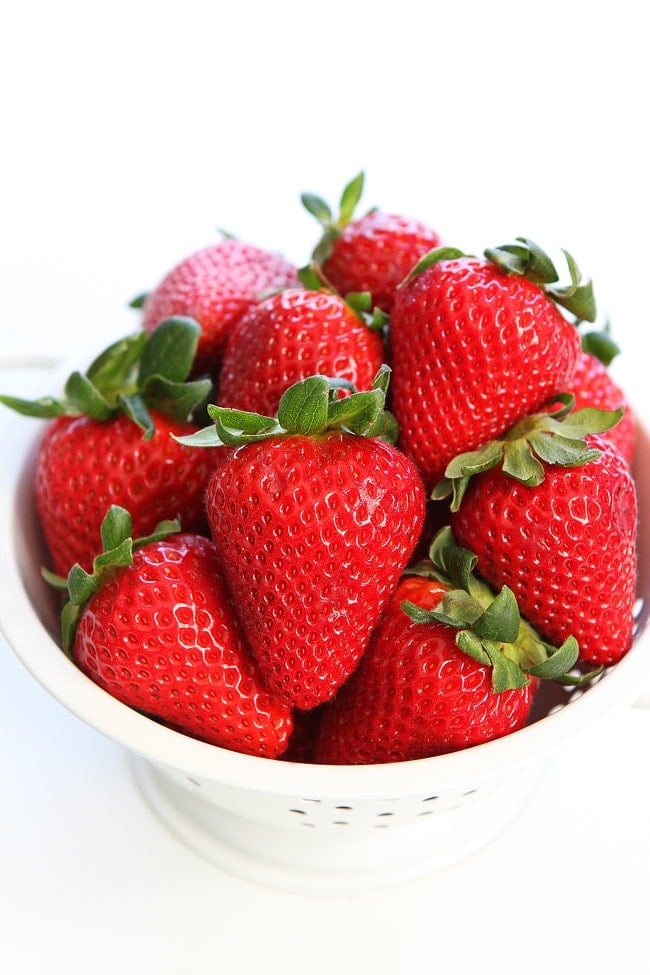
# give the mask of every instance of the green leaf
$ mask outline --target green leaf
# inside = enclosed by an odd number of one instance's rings
[[[147,340],[147,333],[142,330],[112,343],[95,358],[86,371],[86,377],[101,393],[108,402],[112,405],[118,393],[122,392],[135,384],[136,367]]]
[[[613,428],[619,421],[623,415],[624,411],[622,407],[615,410],[608,411],[590,407],[586,407],[574,411],[562,420],[560,428],[562,436],[571,439],[581,439],[590,434],[596,434],[605,432]]]
[[[492,668],[492,688],[495,693],[501,693],[507,690],[521,688],[527,685],[528,678],[518,665],[502,653],[500,647],[488,640],[484,640],[482,646],[489,657]]]
[[[376,424],[382,412],[385,399],[384,394],[379,388],[371,391],[358,392],[330,404],[326,420],[327,426],[334,427],[344,427],[359,435],[363,435]]]
[[[102,521],[101,528],[101,538],[103,551],[108,551],[113,549],[120,545],[124,540],[130,538],[132,533],[132,519],[128,510],[118,505],[112,505],[108,510]]]
[[[151,377],[160,376],[172,382],[179,383],[186,379],[192,367],[201,330],[197,322],[189,317],[178,316],[164,320],[152,331],[142,350],[138,375],[138,385],[142,386]]]
[[[133,541],[131,537],[127,537],[113,548],[103,552],[95,557],[93,567],[94,571],[101,580],[101,570],[128,567],[132,562],[132,555]]]
[[[595,322],[597,315],[597,310],[591,281],[582,279],[581,273],[575,260],[568,251],[562,250],[568,265],[571,281],[570,285],[562,288],[547,289],[548,295],[560,305],[573,314],[581,321]]]
[[[155,432],[155,427],[142,396],[138,393],[134,393],[130,395],[118,395],[118,404],[121,409],[143,432],[143,439],[150,440]]]
[[[70,600],[77,605],[83,605],[93,596],[98,586],[98,579],[93,575],[88,573],[76,562],[70,570],[67,581]]]
[[[308,192],[304,192],[300,197],[302,204],[308,212],[318,220],[322,224],[327,224],[331,222],[332,218],[332,212],[329,206],[320,196]]]
[[[557,281],[558,277],[557,271],[550,257],[534,242],[527,238],[517,237],[515,243],[502,245],[498,247],[488,248],[484,251],[484,256],[505,272],[524,277],[536,284],[541,285]]]
[[[495,466],[502,460],[504,449],[502,441],[489,441],[485,446],[473,451],[469,451],[458,455],[450,461],[445,470],[446,478],[453,479],[478,474]]]
[[[149,292],[143,292],[133,298],[129,301],[128,306],[133,309],[142,309],[144,306],[149,295]]]
[[[516,599],[512,591],[505,585],[490,604],[474,622],[472,627],[474,632],[483,639],[505,643],[514,643],[518,636],[521,619]]]
[[[454,247],[442,246],[434,248],[422,257],[411,270],[402,283],[402,285],[423,272],[441,261],[457,259],[467,256],[464,252]]]
[[[414,622],[420,624],[428,624],[439,621],[432,610],[424,609],[411,601],[405,600],[400,605],[401,610]]]
[[[70,414],[72,411],[69,405],[59,400],[49,397],[45,397],[35,400],[27,400],[7,395],[0,395],[0,402],[9,408],[22,415],[31,417],[48,419]]]
[[[310,291],[319,291],[324,289],[324,281],[318,269],[316,264],[312,263],[298,269],[297,276],[304,288]]]
[[[543,466],[532,453],[529,443],[525,440],[504,441],[504,456],[502,468],[505,474],[528,486],[535,486],[541,484],[544,478],[544,470]]]
[[[72,649],[77,626],[82,610],[82,606],[69,601],[64,606],[62,610],[61,617],[62,643],[64,652],[72,660]]]
[[[583,442],[565,438],[559,435],[550,435],[541,432],[532,434],[529,438],[530,443],[541,460],[549,464],[568,467],[578,466],[589,462],[600,456],[600,451],[595,448],[587,448]]]
[[[150,408],[156,409],[179,422],[186,421],[190,415],[206,398],[210,394],[212,387],[211,380],[206,379],[189,382],[174,382],[161,376],[151,376],[144,385],[142,392],[144,398]]]
[[[363,191],[365,176],[363,170],[344,187],[340,201],[338,223],[339,228],[344,227],[352,218],[357,205],[362,195]]]
[[[395,417],[390,411],[383,409],[378,416],[375,422],[369,426],[365,433],[366,437],[380,439],[396,447],[399,437],[399,428],[398,423]]]
[[[582,350],[587,353],[592,355],[608,367],[614,359],[621,352],[620,348],[611,338],[605,329],[600,331],[592,331],[584,333],[581,337]]]
[[[290,433],[296,433],[307,435],[323,430],[326,426],[328,421],[328,410],[330,385],[327,377],[317,375],[305,378],[292,385],[283,395],[280,400],[277,417],[280,426]]]
[[[43,578],[49,585],[58,590],[67,592],[67,579],[58,575],[45,567],[41,567],[41,574]]]
[[[463,589],[455,589],[446,593],[440,605],[434,612],[434,618],[449,625],[456,627],[474,627],[475,622],[483,615],[483,607],[472,595]]]
[[[100,422],[104,422],[112,418],[115,412],[115,408],[111,406],[99,390],[87,376],[76,370],[69,376],[64,389],[66,400],[80,413]]]
[[[550,654],[547,659],[536,665],[528,668],[528,673],[536,677],[555,680],[566,675],[575,665],[579,656],[579,645],[574,637],[570,635],[558,649],[548,646]]]
[[[168,537],[181,531],[182,527],[179,519],[173,519],[169,520],[164,520],[158,523],[150,535],[137,538],[133,542],[133,548],[141,548],[149,544],[166,539]]]
[[[483,641],[469,630],[462,630],[456,637],[456,644],[460,650],[467,654],[479,663],[485,666],[491,666],[491,657],[487,654],[483,645]]]
[[[219,436],[215,426],[207,426],[200,429],[192,434],[180,436],[172,434],[172,438],[177,442],[186,446],[193,447],[211,448],[225,446],[224,442]]]
[[[517,240],[523,244],[527,251],[527,265],[525,271],[525,275],[529,281],[539,284],[547,284],[552,283],[558,280],[558,273],[553,262],[549,256],[542,248],[530,239],[518,236]]]
[[[278,427],[277,419],[256,413],[239,410],[210,404],[207,409],[210,417],[232,431],[240,431],[245,434],[259,434]]]
[[[445,526],[435,534],[429,549],[429,557],[435,567],[445,575],[447,579],[456,586],[469,592],[471,588],[471,580],[472,574],[477,564],[477,556],[469,550],[458,545],[449,526]]]

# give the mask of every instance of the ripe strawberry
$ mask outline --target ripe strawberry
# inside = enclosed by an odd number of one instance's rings
[[[368,390],[384,359],[384,344],[378,332],[372,331],[340,296],[323,290],[291,289],[277,293],[253,307],[231,328],[220,373],[218,403],[231,407],[274,416],[282,394],[294,383],[311,375],[320,374],[344,379],[360,390]]]
[[[132,542],[130,517],[125,509],[113,505],[102,522],[103,554],[95,561],[92,574],[73,566],[67,581],[50,576],[52,583],[68,590],[69,600],[63,611],[64,646],[83,672],[113,697],[183,733],[232,750],[260,756],[276,757],[286,749],[292,726],[290,709],[275,699],[263,686],[256,665],[247,649],[220,572],[213,544],[208,538],[187,533],[172,534],[179,524],[159,524],[152,536]]]
[[[570,632],[579,643],[581,660],[598,665],[612,665],[631,648],[636,584],[636,492],[629,466],[614,446],[592,430],[603,431],[616,415],[586,409],[571,413],[570,397],[559,420],[558,412],[525,419],[501,441],[454,460],[447,468],[447,478],[433,493],[443,497],[455,485],[451,525],[460,545],[470,545],[478,558],[478,571],[495,588],[506,584],[514,591],[523,616],[553,643],[563,640]]]
[[[548,257],[530,240],[487,252],[487,259],[470,258],[448,247],[433,252],[425,258],[399,290],[390,325],[393,373],[392,406],[400,428],[400,446],[415,460],[427,484],[433,484],[442,476],[447,464],[457,454],[471,450],[494,438],[568,386],[574,371],[580,347],[578,331],[557,308],[558,303],[588,321],[596,315],[590,285],[581,281],[575,264],[567,254],[573,282],[566,290],[551,286],[558,274]]]
[[[324,376],[312,376],[290,387],[280,402],[277,419],[211,406],[208,410],[215,420],[215,442],[233,444],[232,454],[216,469],[206,491],[206,508],[214,542],[245,633],[268,688],[299,709],[308,710],[331,697],[355,667],[420,534],[424,509],[424,491],[413,462],[378,436],[386,428],[383,412],[388,370],[382,369],[372,389],[339,400],[337,385]]]
[[[144,301],[142,325],[146,331],[151,331],[164,319],[177,315],[192,317],[202,328],[194,369],[195,375],[203,371],[216,375],[228,332],[232,326],[266,290],[299,286],[295,267],[282,257],[236,239],[228,238],[202,249],[183,260],[170,271]]]
[[[51,418],[38,447],[34,476],[36,509],[54,570],[64,577],[76,561],[89,571],[92,564],[103,517],[111,504],[118,503],[129,508],[137,534],[146,536],[160,519],[180,516],[187,531],[207,531],[203,508],[203,493],[217,458],[173,440],[170,434],[181,436],[196,432],[197,426],[186,419],[209,392],[210,381],[183,382],[191,367],[199,329],[188,319],[173,319],[163,323],[149,336],[142,332],[113,344],[92,363],[85,374],[73,373],[67,381],[63,400],[45,398],[34,402],[0,396],[1,402],[27,415]]]
[[[302,201],[307,210],[318,219],[323,228],[323,237],[314,251],[314,259],[320,263],[327,279],[343,295],[353,292],[371,292],[372,304],[387,314],[391,312],[397,287],[424,254],[441,243],[438,233],[419,220],[374,209],[359,218],[351,219],[363,189],[364,176],[362,172],[347,185],[342,194],[339,215],[335,220],[329,206],[319,197],[308,193],[302,194]]]
[[[448,528],[437,534],[431,549],[432,559],[419,573],[403,578],[395,591],[368,648],[355,672],[333,700],[323,707],[314,748],[314,761],[329,764],[361,764],[403,761],[447,753],[485,742],[515,731],[525,723],[541,677],[572,681],[566,674],[575,663],[578,648],[572,638],[557,650],[544,643],[521,617],[512,593],[505,588],[496,596],[472,574],[476,560],[471,552],[457,549]]]
[[[622,418],[612,429],[602,435],[615,445],[628,463],[632,462],[635,447],[636,433],[636,418],[625,394],[613,379],[609,370],[596,356],[583,350],[579,356],[572,379],[567,388],[575,398],[575,408],[593,407],[598,409],[610,411],[623,407],[624,411]]]

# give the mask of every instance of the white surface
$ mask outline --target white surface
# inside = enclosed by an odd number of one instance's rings
[[[519,3],[489,4],[329,3],[326,8],[286,2],[233,5],[120,3],[105,7],[64,1],[16,4],[0,30],[4,147],[0,159],[0,349],[69,353],[76,342],[99,348],[135,326],[127,299],[152,286],[176,259],[210,241],[219,225],[302,262],[315,239],[315,226],[297,202],[300,190],[315,190],[334,200],[343,183],[363,166],[369,174],[364,202],[426,218],[453,244],[475,250],[522,233],[550,247],[566,246],[593,280],[624,352],[615,372],[647,418],[650,414],[647,368],[647,250],[649,157],[645,133],[650,80],[641,7],[635,3],[547,3],[534,21]],[[647,907],[650,714],[627,710],[555,761],[525,816],[486,851],[421,885],[337,901],[280,895],[227,877],[179,845],[159,826],[137,794],[121,751],[60,709],[31,679],[0,639],[0,969],[11,975],[137,972],[183,975],[194,966],[241,975],[294,971],[399,973],[431,967],[440,972],[463,972],[496,958],[502,973],[579,968],[594,973],[642,971],[647,957]]]

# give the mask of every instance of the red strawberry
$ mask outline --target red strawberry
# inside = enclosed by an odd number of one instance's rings
[[[320,198],[312,194],[302,194],[303,204],[319,221],[323,227],[323,238],[314,251],[314,259],[321,263],[323,272],[329,282],[343,295],[353,292],[371,292],[372,304],[387,314],[391,312],[397,287],[424,254],[441,244],[439,234],[419,220],[374,209],[358,219],[351,219],[363,189],[364,174],[359,174],[343,191],[340,216],[334,220],[330,207]]]
[[[579,643],[581,660],[602,666],[616,663],[631,647],[636,583],[636,491],[629,467],[616,448],[600,436],[585,434],[590,429],[604,429],[611,414],[600,414],[604,422],[598,427],[592,410],[582,410],[557,419],[558,413],[526,419],[502,441],[454,460],[446,472],[456,487],[451,526],[460,544],[470,546],[478,558],[478,571],[495,588],[506,584],[514,591],[523,616],[549,640],[557,643],[572,634]],[[435,493],[445,495],[450,480],[437,487]]]
[[[415,461],[429,485],[440,479],[448,462],[459,453],[472,450],[508,429],[520,418],[532,412],[570,383],[581,344],[577,330],[561,313],[556,302],[590,320],[595,314],[589,285],[581,283],[573,261],[569,261],[574,281],[569,291],[549,287],[558,274],[546,255],[530,241],[488,252],[489,259],[468,258],[447,247],[431,253],[399,290],[390,325],[392,374],[392,406],[400,428],[400,445]]]
[[[334,376],[346,380],[360,390],[369,389],[384,359],[383,338],[365,324],[340,296],[325,291],[289,289],[281,292],[252,307],[231,329],[220,373],[218,403],[231,407],[274,416],[281,396],[294,382],[315,374]]]
[[[64,400],[47,398],[33,402],[2,396],[4,404],[29,415],[53,418],[40,441],[35,467],[35,498],[37,511],[55,572],[64,576],[76,561],[89,571],[92,564],[103,518],[109,505],[118,503],[129,508],[137,535],[147,535],[162,518],[180,517],[186,530],[208,532],[203,510],[203,493],[217,457],[174,441],[170,435],[183,436],[197,431],[197,425],[186,421],[189,413],[209,392],[210,381],[182,382],[191,365],[199,329],[192,321],[176,319],[164,323],[148,338],[143,332],[115,343],[95,360],[84,375],[74,372],[66,384]]]
[[[602,435],[615,445],[628,463],[632,463],[636,437],[636,417],[623,391],[614,381],[608,368],[597,357],[583,350],[579,356],[574,374],[568,388],[575,398],[575,408],[591,407],[609,411],[624,407],[624,413],[620,421],[610,430]]]
[[[276,700],[263,686],[257,668],[246,647],[222,579],[213,543],[205,537],[185,533],[166,536],[178,525],[160,525],[152,537],[132,543],[130,519],[125,509],[113,506],[102,523],[105,554],[96,561],[92,575],[73,567],[67,582],[70,599],[64,610],[64,645],[82,671],[116,699],[188,735],[235,751],[274,758],[286,749],[292,726],[290,709]]]
[[[451,570],[463,588],[454,589],[444,562],[400,581],[357,669],[331,702],[324,705],[314,748],[314,761],[329,764],[364,764],[411,760],[451,752],[500,737],[520,728],[527,719],[540,676],[562,680],[576,661],[577,647],[572,639],[558,650],[545,645],[521,617],[512,593],[505,589],[496,597],[470,571],[477,561],[471,552],[457,549],[447,528],[435,538],[431,556],[442,553],[457,570]]]
[[[206,491],[206,508],[215,545],[247,639],[268,687],[296,707],[307,711],[331,697],[354,669],[419,537],[424,511],[424,491],[413,462],[376,435],[384,429],[383,407],[388,370],[382,370],[373,389],[339,399],[336,383],[317,375],[293,385],[281,399],[277,419],[209,406],[220,442],[239,444],[215,472]]]
[[[258,299],[262,292],[272,289],[299,286],[295,267],[281,256],[229,237],[188,256],[170,271],[144,301],[142,325],[146,331],[150,331],[163,320],[172,316],[188,316],[196,320],[202,329],[194,370],[195,374],[204,371],[215,375],[222,354],[228,332],[232,326]]]

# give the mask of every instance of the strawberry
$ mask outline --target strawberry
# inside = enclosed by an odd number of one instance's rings
[[[637,509],[635,485],[628,465],[615,447],[601,435],[623,411],[608,413],[587,408],[572,412],[573,398],[567,397],[563,409],[526,418],[502,439],[454,460],[447,468],[447,477],[434,489],[434,498],[452,494],[452,529],[460,544],[470,546],[478,558],[478,571],[494,587],[507,585],[514,591],[523,616],[551,642],[561,642],[570,633],[579,642],[580,658],[590,664],[610,665],[621,659],[632,645],[636,583],[636,529]]]
[[[0,401],[22,413],[51,419],[39,444],[34,475],[36,509],[54,570],[64,577],[76,561],[89,571],[93,561],[102,520],[109,505],[118,502],[130,510],[137,535],[147,535],[161,518],[181,517],[186,530],[208,532],[203,510],[203,493],[216,460],[197,448],[182,446],[170,435],[183,436],[197,431],[197,425],[187,421],[190,413],[210,391],[210,381],[183,382],[190,369],[199,333],[197,324],[187,319],[172,319],[163,323],[148,337],[143,331],[114,343],[92,363],[85,374],[76,371],[68,378],[63,399],[44,398],[34,402],[3,396]]]
[[[383,341],[377,331],[372,331],[340,296],[326,291],[307,289],[285,289],[254,306],[231,328],[220,372],[218,403],[231,407],[274,416],[282,394],[294,383],[313,374],[321,374],[346,380],[360,390],[369,389],[384,359]]]
[[[257,668],[247,648],[221,576],[214,546],[207,537],[177,532],[178,522],[158,524],[151,536],[133,541],[130,515],[125,509],[112,505],[102,523],[103,553],[95,559],[91,574],[75,564],[66,580],[49,575],[50,582],[69,593],[62,615],[64,648],[87,676],[116,699],[188,735],[238,752],[275,758],[286,749],[292,726],[290,708],[276,700],[263,686]]]
[[[245,633],[268,688],[300,710],[310,710],[331,697],[356,666],[420,534],[424,510],[424,490],[417,470],[409,459],[381,437],[387,429],[383,410],[389,370],[383,367],[370,391],[358,392],[340,400],[336,381],[316,375],[294,384],[281,398],[276,419],[210,405],[209,412],[215,420],[215,443],[231,444],[231,454],[218,466],[206,490],[206,511],[222,568]],[[208,443],[202,430],[199,442]]]
[[[432,559],[415,574],[402,578],[357,669],[331,702],[324,705],[314,745],[314,761],[329,764],[365,764],[412,760],[455,751],[503,736],[520,728],[526,721],[541,677],[573,682],[567,672],[574,666],[577,654],[575,640],[570,639],[558,650],[545,644],[519,614],[513,594],[505,587],[497,596],[472,573],[477,560],[470,551],[458,549],[448,528],[438,533],[431,548]]]
[[[510,428],[520,418],[532,412],[570,383],[579,353],[580,339],[577,330],[560,311],[558,304],[582,319],[592,320],[596,314],[590,282],[583,282],[572,258],[566,255],[573,280],[567,288],[556,287],[557,271],[547,255],[531,242],[520,239],[516,244],[486,251],[485,259],[471,258],[452,248],[440,248],[427,255],[399,290],[391,319],[392,407],[400,427],[400,446],[415,460],[428,486],[443,476],[446,465],[457,454],[475,449]]]
[[[419,220],[374,209],[360,218],[352,219],[354,211],[363,191],[364,173],[360,174],[345,187],[341,199],[339,216],[335,219],[327,203],[312,193],[303,193],[301,199],[306,209],[318,219],[323,229],[323,235],[313,254],[314,260],[321,264],[324,275],[341,294],[370,292],[373,304],[387,314],[391,312],[397,287],[423,255],[441,243],[438,233]]]
[[[627,462],[631,464],[634,453],[636,437],[636,418],[625,394],[613,379],[607,366],[594,355],[583,350],[579,355],[575,370],[571,381],[568,385],[568,390],[575,397],[575,408],[593,407],[602,410],[611,411],[623,406],[624,412],[622,418],[612,429],[602,435],[611,441],[618,449]]]
[[[265,291],[299,285],[295,267],[281,256],[233,238],[227,238],[190,255],[169,271],[155,289],[144,299],[142,325],[148,333],[163,320],[175,316],[187,316],[197,321],[202,329],[194,367],[194,375],[204,371],[212,375],[216,374],[228,332],[232,326]]]

